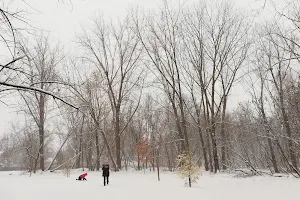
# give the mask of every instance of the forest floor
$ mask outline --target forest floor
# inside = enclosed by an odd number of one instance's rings
[[[161,181],[157,182],[157,174],[154,172],[124,172],[111,173],[109,186],[103,186],[101,172],[88,172],[87,181],[76,181],[75,179],[80,175],[80,171],[73,171],[68,178],[61,172],[52,173],[50,172],[33,174],[31,177],[27,174],[21,174],[21,172],[0,172],[0,183],[1,199],[6,200],[92,200],[96,199],[101,200],[178,200],[190,199],[211,200],[272,200],[299,199],[300,195],[300,179],[281,177],[282,178],[268,177],[261,177],[237,178],[229,174],[214,174],[205,173],[200,176],[200,180],[190,188],[185,186],[183,181],[174,173],[165,172],[161,173]]]

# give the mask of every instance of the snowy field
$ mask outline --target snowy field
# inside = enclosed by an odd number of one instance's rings
[[[178,175],[171,173],[162,173],[160,182],[157,181],[156,173],[150,172],[142,173],[144,172],[125,172],[111,173],[110,182],[109,186],[103,186],[101,172],[88,172],[87,181],[75,181],[80,172],[73,172],[69,178],[60,173],[52,173],[36,174],[31,177],[27,175],[23,175],[19,172],[13,172],[9,176],[10,172],[0,172],[1,187],[1,200],[93,200],[95,199],[102,200],[185,200],[189,199],[210,200],[279,200],[300,199],[300,180],[293,178],[279,178],[263,177],[241,178],[235,178],[231,175],[221,174],[215,175],[203,174],[197,184],[194,184],[192,188],[185,187],[183,181],[176,176]]]

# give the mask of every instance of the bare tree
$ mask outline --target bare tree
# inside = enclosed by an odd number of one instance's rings
[[[88,62],[98,70],[99,76],[103,77],[106,91],[108,95],[113,114],[113,118],[115,141],[116,164],[117,169],[121,168],[121,136],[123,128],[121,125],[121,111],[122,107],[128,98],[133,94],[132,91],[139,86],[142,80],[141,74],[142,70],[138,68],[140,62],[141,52],[141,46],[139,40],[134,33],[130,26],[130,21],[127,17],[123,22],[118,24],[118,26],[111,25],[107,25],[102,18],[99,18],[94,21],[94,26],[90,32],[84,30],[84,35],[79,40],[81,45],[88,54],[85,58]]]
[[[298,172],[298,165],[295,148],[293,142],[292,130],[290,121],[290,117],[287,111],[286,99],[287,97],[285,90],[285,81],[288,76],[289,72],[291,68],[293,58],[293,54],[281,47],[286,44],[282,44],[280,38],[275,35],[273,35],[269,28],[265,29],[269,33],[262,37],[261,43],[261,53],[260,62],[263,63],[259,66],[266,70],[264,75],[268,81],[269,80],[268,85],[266,85],[274,104],[279,108],[282,119],[282,124],[286,132],[289,155],[292,164],[290,166],[294,172]]]
[[[160,83],[171,105],[179,138],[182,139],[180,151],[185,151],[189,152],[189,141],[188,137],[186,116],[185,109],[184,96],[182,78],[182,59],[180,52],[183,46],[180,40],[181,34],[181,26],[183,21],[182,16],[182,9],[177,10],[168,5],[168,3],[164,3],[163,7],[160,11],[160,14],[155,16],[148,16],[142,23],[136,16],[134,20],[135,20],[136,31],[145,49],[146,54],[148,58],[146,63],[149,69],[153,71],[155,76]]]
[[[28,47],[23,46],[22,50],[25,56],[25,57],[22,61],[24,67],[22,67],[27,70],[30,75],[27,80],[25,78],[23,83],[25,83],[38,88],[41,90],[50,91],[54,91],[53,83],[58,82],[59,78],[57,72],[58,65],[60,64],[62,58],[61,54],[61,50],[57,47],[53,49],[50,45],[48,38],[39,37],[41,38],[37,38],[37,44],[31,49]],[[38,128],[39,142],[39,152],[40,168],[43,172],[45,170],[44,145],[46,134],[45,126],[47,117],[46,113],[49,108],[47,105],[48,101],[46,94],[34,91],[25,93],[21,92],[20,93],[24,101],[27,108],[26,110],[29,115],[33,120]]]

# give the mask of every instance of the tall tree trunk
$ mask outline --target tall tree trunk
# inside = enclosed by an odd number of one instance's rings
[[[204,142],[203,135],[201,127],[198,127],[198,132],[200,140],[200,142],[202,147],[202,151],[204,158],[204,163],[205,171],[209,171],[209,165],[208,167],[209,162],[208,164],[207,151],[206,146]]]
[[[217,173],[219,169],[219,160],[218,156],[217,145],[215,133],[215,125],[212,126],[214,127],[212,127],[210,132],[211,136],[213,154],[214,168],[214,172]]]
[[[178,68],[176,57],[175,50],[173,53],[174,59],[174,63],[176,68],[177,76],[178,87],[179,105],[181,117],[182,128],[184,136],[185,144],[185,151],[187,151],[189,155],[190,153],[189,144],[189,140],[188,136],[186,120],[184,108],[184,100],[182,95],[181,82],[179,67]]]
[[[97,130],[95,134],[96,148],[96,170],[99,171],[100,169],[100,152],[99,147],[100,149],[99,144],[99,139],[98,132]]]
[[[210,129],[210,133],[212,144],[212,149],[214,164],[214,171],[216,174],[219,169],[219,162],[217,146],[216,135],[216,127],[215,120],[216,116],[215,111],[215,92],[216,74],[216,65],[214,60],[213,69],[212,79],[211,94],[211,110],[210,108],[211,114],[211,120]]]
[[[82,116],[82,121],[79,134],[79,143],[78,147],[79,145],[78,152],[77,151],[76,156],[78,153],[83,152],[83,140],[82,136],[84,135],[82,134],[85,121],[85,115]],[[77,163],[76,163],[78,170],[80,167],[80,161],[83,160],[83,153],[82,153],[82,157],[80,154],[77,159]],[[83,166],[83,161],[82,163],[82,168]],[[78,135],[77,136],[78,138]]]
[[[202,130],[200,124],[200,114],[201,113],[197,114],[197,124],[199,137],[202,148],[202,152],[204,157],[204,162],[205,170],[208,171],[209,171],[208,160],[207,155],[207,151],[204,141]]]
[[[209,102],[208,104],[208,99],[206,96],[206,104],[204,100],[203,102],[204,113],[205,119],[206,135],[206,140],[208,152],[209,160],[209,167],[211,172],[213,172],[213,162],[211,148],[210,140],[209,127],[209,118],[210,118],[208,106]]]
[[[116,153],[116,164],[117,170],[121,169],[122,165],[121,160],[121,145],[120,128],[120,110],[118,107],[116,110],[115,129],[115,137]]]
[[[97,119],[97,117],[96,117],[94,112],[91,112],[92,117],[96,126],[97,126],[98,131],[100,131],[103,139],[104,141],[104,143],[107,149],[109,157],[113,165],[113,169],[114,167],[115,171],[118,171],[119,168],[118,168],[114,159],[112,155],[112,152],[106,137],[105,134],[106,133],[102,130],[101,130],[99,122]]]
[[[104,131],[101,130],[102,135],[104,142],[104,143],[107,148],[110,159],[113,165],[113,167],[115,170],[116,172],[118,169],[116,165],[116,163],[112,155],[112,152],[110,148],[109,144],[105,135]]]
[[[214,170],[213,165],[213,157],[211,149],[211,144],[210,135],[211,134],[207,133],[207,138],[206,136],[207,140],[207,144],[209,159],[209,163],[210,171],[213,172],[213,168]]]
[[[45,115],[45,98],[44,94],[40,94],[39,105],[39,142],[40,148],[39,147],[40,160],[40,168],[43,172],[45,168],[44,157],[44,133]],[[42,86],[41,88],[43,88]]]
[[[190,152],[189,145],[189,140],[187,130],[187,126],[185,116],[183,105],[184,104],[183,101],[182,97],[180,97],[180,105],[181,119],[182,127],[184,136],[185,146],[184,150]]]
[[[274,170],[275,173],[279,173],[279,171],[277,163],[276,158],[273,147],[272,141],[270,137],[273,135],[271,131],[265,111],[264,106],[264,81],[262,76],[260,73],[261,83],[261,87],[259,103],[259,108],[263,121],[264,127],[266,131],[268,139],[267,137],[267,140],[271,156],[271,160]]]
[[[180,141],[180,149],[179,151],[180,155],[184,151],[186,150],[185,143],[185,138],[182,132],[181,126],[180,123],[180,119],[178,113],[178,111],[175,104],[174,99],[173,101],[170,97],[170,99],[172,106],[175,118],[176,127],[180,138],[181,139],[184,141]]]
[[[223,97],[223,104],[222,115],[221,132],[221,138],[222,142],[221,151],[221,155],[222,169],[225,170],[227,169],[226,164],[226,151],[225,147],[226,143],[225,130],[225,124],[226,110],[227,98],[225,94]]]
[[[211,121],[209,130],[211,141],[212,149],[213,165],[214,169],[214,173],[218,173],[217,172],[219,169],[219,161],[217,147],[216,134],[215,136],[216,132],[216,126],[215,121],[214,112],[212,109],[211,117]]]

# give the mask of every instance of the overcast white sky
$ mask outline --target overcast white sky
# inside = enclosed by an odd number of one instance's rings
[[[153,9],[159,6],[162,2],[162,0],[71,0],[72,4],[71,5],[70,0],[59,0],[65,3],[57,3],[58,0],[24,0],[28,5],[27,5],[21,0],[14,0],[13,7],[17,6],[20,9],[27,9],[31,14],[27,16],[29,19],[31,24],[36,27],[48,31],[53,38],[60,41],[66,48],[65,49],[69,51],[73,50],[76,51],[74,47],[75,33],[80,31],[81,27],[80,25],[87,23],[90,18],[98,12],[102,12],[105,16],[113,18],[120,17],[125,15],[130,5],[137,5],[145,9]],[[15,110],[1,103],[0,104],[0,136],[5,132],[9,130],[9,122],[13,120],[17,120]],[[262,7],[264,0],[232,0],[233,3],[242,8],[250,11],[256,10]],[[247,98],[241,94],[244,88],[240,87],[235,89],[232,95],[232,98],[243,100]],[[270,4],[267,4],[265,10],[265,16],[269,16]],[[272,0],[277,4],[281,3],[285,0]],[[189,3],[196,2],[193,0],[188,0],[182,1],[180,1]],[[9,2],[9,0],[4,0],[4,2]],[[172,0],[172,2],[177,2],[177,0]],[[28,7],[29,4],[32,8]],[[14,103],[10,101],[9,103]]]

